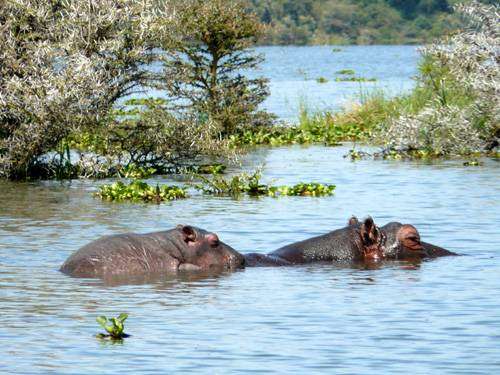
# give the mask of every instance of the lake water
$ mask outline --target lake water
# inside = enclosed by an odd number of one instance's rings
[[[257,53],[262,53],[265,58],[260,70],[253,72],[250,76],[257,76],[261,75],[270,79],[270,88],[271,94],[264,104],[264,108],[276,114],[281,119],[291,122],[296,121],[301,106],[313,111],[321,111],[325,110],[336,111],[360,101],[360,98],[374,91],[382,91],[387,95],[394,95],[411,90],[414,86],[415,82],[413,78],[417,73],[417,63],[419,56],[416,46],[344,46],[338,51],[330,46],[287,47],[261,47],[256,49]],[[335,78],[350,77],[336,73],[344,69],[350,69],[355,72],[354,77],[375,78],[376,82],[336,82]],[[321,76],[328,81],[324,83],[316,82]]]
[[[464,168],[460,160],[431,163],[362,160],[354,163],[343,157],[351,145],[333,148],[305,147],[261,148],[243,158],[243,169],[251,170],[264,163],[263,180],[279,185],[314,181],[337,184],[336,195],[323,198],[289,197],[234,200],[193,194],[193,198],[159,205],[102,202],[91,195],[103,181],[13,183],[0,181],[0,373],[25,374],[67,373],[76,374],[213,373],[338,373],[491,374],[500,372],[500,192],[498,159],[484,159],[484,166]],[[130,285],[108,285],[98,280],[69,278],[57,271],[60,265],[75,250],[99,236],[130,231],[145,232],[170,228],[179,223],[191,224],[217,232],[223,240],[242,252],[263,252],[344,226],[350,215],[371,216],[381,225],[393,220],[415,224],[424,239],[465,256],[437,259],[414,266],[390,261],[373,270],[321,265],[280,268],[252,268],[218,276],[146,280]],[[326,58],[314,64],[312,56],[347,57],[356,47],[344,48],[344,55],[325,47],[290,48],[291,58],[284,48],[263,48],[283,64],[273,72],[271,106],[277,113],[296,113],[285,105],[312,86],[310,100],[337,106],[345,86],[333,95],[327,86],[305,81],[292,74],[296,66],[307,65],[312,77],[346,67],[361,71],[361,58],[368,65],[362,76],[374,76],[391,87],[405,89],[411,86],[410,74],[415,71],[414,47],[359,47],[358,58],[325,69]],[[100,342],[93,336],[101,330],[95,320],[98,315],[116,316],[123,311],[130,314],[125,330],[132,336],[119,343]],[[173,177],[157,177],[152,182],[173,183]],[[393,63],[392,68],[382,68],[381,58]],[[293,65],[288,75],[283,69]]]
[[[291,123],[296,122],[301,108],[305,108],[311,111],[337,111],[351,106],[373,92],[383,92],[387,97],[410,91],[414,87],[419,57],[418,48],[414,46],[343,46],[339,48],[330,46],[289,46],[279,47],[256,47],[255,52],[262,55],[265,59],[258,70],[247,71],[246,75],[251,78],[264,77],[269,79],[270,95],[261,107],[274,113],[282,120]],[[376,82],[338,82],[334,79],[351,76],[362,78],[375,78]],[[153,96],[164,97],[160,91],[150,90],[137,96],[148,97]],[[354,75],[344,75],[336,73],[344,69],[354,70]],[[321,77],[328,81],[324,83],[316,82]],[[159,70],[160,66],[155,66],[153,70]]]

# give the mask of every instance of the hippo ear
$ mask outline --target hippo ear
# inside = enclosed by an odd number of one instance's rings
[[[349,226],[359,224],[359,221],[357,217],[353,215],[349,220],[348,223]]]
[[[368,245],[374,244],[378,241],[380,237],[380,233],[372,218],[368,217],[369,218],[366,218],[361,226],[360,234],[362,239],[363,244]]]
[[[186,243],[189,242],[194,242],[196,239],[196,233],[193,227],[187,225],[183,226],[178,226],[178,227],[181,231],[183,235],[183,238]]]

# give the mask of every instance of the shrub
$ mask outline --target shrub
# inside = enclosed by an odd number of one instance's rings
[[[500,75],[498,52],[500,33],[498,27],[500,16],[498,5],[483,5],[475,1],[464,5],[457,6],[456,11],[468,21],[466,27],[455,35],[422,49],[423,58],[416,95],[424,93],[425,102],[417,111],[404,113],[400,116],[390,121],[382,138],[389,149],[400,152],[438,156],[465,154],[492,149],[500,136],[500,97],[499,93]]]
[[[64,1],[60,0],[42,1],[20,0],[3,2],[0,6],[0,116],[0,176],[12,178],[26,178],[31,174],[30,170],[42,155],[58,148],[63,139],[73,132],[97,127],[107,118],[114,103],[120,98],[149,83],[152,73],[145,67],[157,57],[154,41],[160,37],[166,41],[170,32],[168,27],[156,25],[158,18],[170,19],[169,12],[155,0],[136,1],[132,0],[114,1],[110,0],[84,1]],[[60,165],[65,165],[65,153],[60,153]]]

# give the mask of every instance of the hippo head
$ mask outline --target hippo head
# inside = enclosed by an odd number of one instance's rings
[[[178,225],[176,229],[180,235],[183,244],[181,251],[184,259],[182,263],[179,267],[179,270],[198,270],[202,271],[235,269],[244,267],[245,259],[243,255],[239,253],[231,247],[219,240],[218,236],[214,233],[208,232],[202,229],[191,226],[183,225]]]
[[[402,224],[398,222],[391,222],[380,228],[387,238],[384,245],[384,253],[387,258],[398,259],[417,259],[426,257],[427,254],[421,241],[419,232],[414,226],[407,224]]]
[[[354,217],[349,220],[349,225],[355,225],[359,228],[358,232],[359,236],[358,243],[358,248],[360,249],[363,260],[368,261],[378,261],[385,257],[384,251],[385,235],[375,224],[371,217],[366,218],[361,225],[355,217]]]
[[[366,219],[361,228],[365,226],[370,230],[373,239],[367,248],[365,258],[371,259],[386,258],[398,259],[421,258],[428,256],[420,240],[420,236],[418,231],[414,226],[407,224],[402,224],[398,222],[391,222],[380,228],[373,223],[373,220],[366,226]],[[359,221],[354,215],[348,220],[348,225],[360,225]]]

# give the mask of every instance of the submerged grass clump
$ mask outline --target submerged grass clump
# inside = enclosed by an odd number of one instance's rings
[[[259,169],[251,174],[243,173],[229,178],[213,175],[210,179],[200,175],[200,177],[204,183],[195,185],[196,188],[206,194],[212,195],[236,197],[245,194],[252,196],[269,196],[273,197],[284,196],[327,196],[333,194],[336,186],[329,184],[325,185],[318,183],[301,183],[291,186],[281,185],[283,186],[273,186],[260,183],[261,175]]]
[[[112,201],[130,201],[137,202],[141,201],[158,203],[164,201],[169,201],[188,197],[187,196],[187,192],[184,188],[174,185],[156,185],[156,187],[150,186],[145,182],[138,180],[134,180],[127,185],[121,181],[118,181],[112,184],[100,186],[100,191],[94,194],[102,199]]]
[[[107,333],[107,334],[100,333],[95,336],[102,339],[108,338],[114,340],[120,340],[128,336],[124,331],[124,321],[128,318],[128,314],[122,312],[118,317],[114,318],[115,317],[109,319],[105,316],[100,316],[95,319],[99,324]]]

